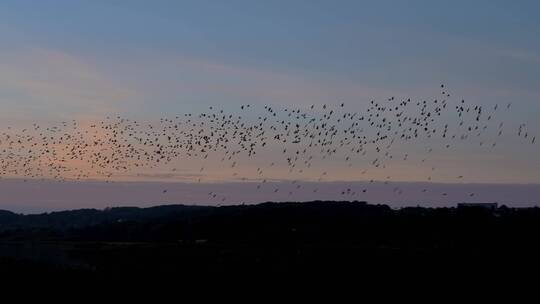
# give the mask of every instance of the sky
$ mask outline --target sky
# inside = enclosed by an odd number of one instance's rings
[[[349,111],[362,111],[371,100],[383,100],[391,96],[400,98],[429,99],[438,94],[440,84],[444,83],[456,97],[487,106],[512,102],[512,111],[505,114],[504,121],[512,129],[525,122],[532,133],[540,133],[540,38],[539,1],[184,1],[15,1],[5,0],[0,5],[0,128],[28,126],[34,122],[48,124],[74,119],[84,122],[99,120],[108,115],[120,115],[149,121],[176,114],[202,112],[214,105],[233,112],[242,104],[283,107],[346,103]],[[487,153],[479,148],[464,146],[450,154],[441,152],[433,157],[443,173],[434,177],[435,181],[445,183],[453,182],[450,177],[465,172],[467,183],[540,184],[540,149],[538,145],[524,147],[512,137],[500,142],[498,150]],[[426,167],[395,164],[392,174],[401,182],[424,181]],[[137,174],[137,181],[154,182],[168,170],[162,167],[160,171]],[[333,180],[354,180],[356,172],[343,170]],[[199,164],[179,163],[190,176]],[[212,181],[230,182],[215,171]],[[382,179],[384,174],[373,173],[371,178]],[[419,147],[403,147],[404,151],[414,151]]]

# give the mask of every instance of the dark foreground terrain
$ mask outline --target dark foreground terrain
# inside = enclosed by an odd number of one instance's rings
[[[414,275],[432,276],[451,275],[470,281],[504,273],[537,272],[540,255],[540,208],[516,209],[501,207],[491,210],[479,207],[447,208],[407,208],[394,210],[385,205],[372,205],[361,202],[311,202],[307,203],[268,203],[256,205],[217,207],[185,206],[181,205],[146,208],[114,208],[103,210],[77,210],[35,215],[20,215],[4,211],[0,211],[0,268],[4,277],[43,279],[54,277],[96,279],[141,279],[172,278],[189,280],[199,278],[242,276],[246,278],[269,276],[323,278],[345,277],[375,281],[399,280]]]

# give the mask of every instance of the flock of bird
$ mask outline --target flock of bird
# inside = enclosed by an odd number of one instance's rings
[[[430,100],[414,101],[410,99],[399,100],[393,97],[381,102],[370,101],[367,108],[360,112],[347,111],[344,103],[293,108],[280,108],[268,105],[262,107],[246,104],[231,112],[211,107],[201,114],[185,114],[161,119],[157,122],[149,123],[118,116],[107,118],[95,123],[86,124],[73,120],[49,127],[36,124],[24,129],[9,128],[0,134],[0,176],[30,179],[81,180],[98,178],[112,181],[115,176],[159,168],[167,168],[173,172],[177,170],[172,164],[216,159],[231,171],[231,178],[249,180],[239,176],[238,167],[247,162],[256,164],[254,188],[274,187],[273,192],[282,190],[273,184],[269,175],[270,168],[283,167],[291,174],[301,175],[315,164],[327,161],[342,161],[348,167],[359,166],[358,173],[359,180],[365,176],[370,168],[385,168],[391,159],[410,161],[409,155],[400,148],[405,144],[428,144],[422,162],[426,162],[434,149],[451,149],[455,143],[476,140],[480,146],[494,149],[497,142],[486,133],[495,132],[496,138],[506,132],[534,145],[537,139],[530,134],[525,124],[520,124],[518,130],[506,130],[498,112],[511,110],[511,103],[486,107],[451,98],[442,84],[440,97]],[[304,189],[298,178],[290,181],[294,190],[288,193],[293,196],[294,191],[309,191],[318,192],[318,188]],[[346,188],[339,193],[344,196],[357,196],[367,192],[368,188],[358,189]],[[200,182],[207,168],[203,164],[194,180]],[[322,169],[316,180],[323,181],[328,175],[328,170]],[[217,193],[209,192],[210,199],[226,200]],[[394,186],[393,191],[399,195],[402,190]],[[387,176],[385,183],[389,183],[392,177]],[[267,153],[273,155],[268,162]]]

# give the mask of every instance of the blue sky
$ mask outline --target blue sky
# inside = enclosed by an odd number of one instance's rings
[[[234,104],[257,99],[261,102],[292,103],[303,94],[314,102],[367,95],[375,98],[393,94],[422,96],[443,82],[465,97],[484,98],[486,102],[513,97],[523,99],[523,103],[537,111],[540,79],[540,22],[536,15],[540,5],[535,1],[451,1],[151,1],[3,1],[0,5],[0,34],[3,40],[0,52],[11,61],[13,56],[24,62],[37,56],[44,62],[53,51],[57,56],[67,56],[72,65],[83,64],[88,67],[65,67],[69,69],[87,68],[120,91],[132,91],[128,99],[142,110],[152,109],[156,112],[180,111],[189,106],[223,103]],[[269,77],[276,89],[293,78],[299,88],[288,95],[291,100],[265,92],[242,93],[242,82],[246,79],[268,83]],[[207,65],[224,66],[231,71],[215,75]],[[220,87],[226,94],[206,89]],[[261,79],[251,79],[254,72]]]
[[[232,111],[242,104],[297,106],[345,102],[351,111],[362,110],[371,99],[382,100],[391,96],[427,99],[438,94],[440,84],[445,83],[454,96],[485,105],[513,103],[513,111],[503,118],[511,128],[525,122],[531,132],[540,131],[540,5],[538,1],[177,1],[19,1],[0,1],[0,127],[15,125],[25,126],[32,122],[57,122],[68,119],[93,120],[111,114],[120,114],[143,119],[153,119],[171,114],[203,111],[210,106],[219,106]],[[503,182],[540,183],[540,150],[537,145],[523,149],[515,139],[507,139],[496,153],[487,157],[481,150],[466,147],[452,155],[439,154],[436,160],[449,170],[475,170],[471,182]]]

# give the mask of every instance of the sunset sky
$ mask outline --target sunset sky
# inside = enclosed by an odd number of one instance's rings
[[[391,96],[420,100],[438,98],[440,84],[445,84],[453,97],[488,107],[512,103],[512,108],[497,118],[514,133],[524,123],[531,134],[540,135],[540,1],[162,1],[6,1],[0,2],[0,130],[75,120],[88,124],[116,115],[147,121],[187,113],[202,113],[212,106],[234,113],[243,103],[261,107],[268,105],[280,108],[346,104],[348,111],[363,112],[371,100],[385,100]],[[436,151],[430,160],[438,166],[433,182],[454,183],[456,175],[464,175],[463,184],[540,184],[540,146],[528,144],[509,136],[500,139],[497,148],[489,152],[475,145],[463,145],[451,151]],[[61,191],[48,183],[26,186],[35,189],[23,195],[25,184],[14,188],[1,183],[18,183],[14,180],[0,180],[0,189],[11,189],[10,195],[0,199],[0,207],[28,212],[71,207],[106,205],[107,197],[94,205],[87,199],[81,205],[76,202],[96,181],[63,184]],[[328,182],[382,180],[390,173],[396,182],[424,182],[430,168],[414,163],[393,163],[387,172],[370,172],[367,177],[358,177],[357,168],[343,168],[329,161],[318,163],[320,171],[329,168]],[[153,182],[147,185],[151,190],[157,182],[190,182],[185,176],[195,176],[201,164],[179,160],[169,167],[117,177],[121,181]],[[144,200],[136,201],[140,194],[126,195],[123,185],[107,189],[124,205],[205,201],[202,195],[189,197],[181,191],[169,197],[147,195]],[[209,159],[205,173],[207,182],[234,182],[228,171]],[[271,200],[271,194],[253,194],[236,199],[258,201]],[[255,162],[238,169],[249,178],[253,168],[262,165]],[[402,146],[403,150],[422,158],[419,146]],[[287,172],[276,170],[272,176],[277,180],[287,179]],[[181,169],[182,174],[168,175],[173,167]],[[230,192],[243,191],[236,183]],[[234,203],[236,198],[229,195],[225,202]],[[303,178],[312,183],[317,174]],[[265,162],[275,157],[269,151]],[[247,185],[245,191],[251,193],[253,186]],[[36,187],[49,190],[36,191]]]

